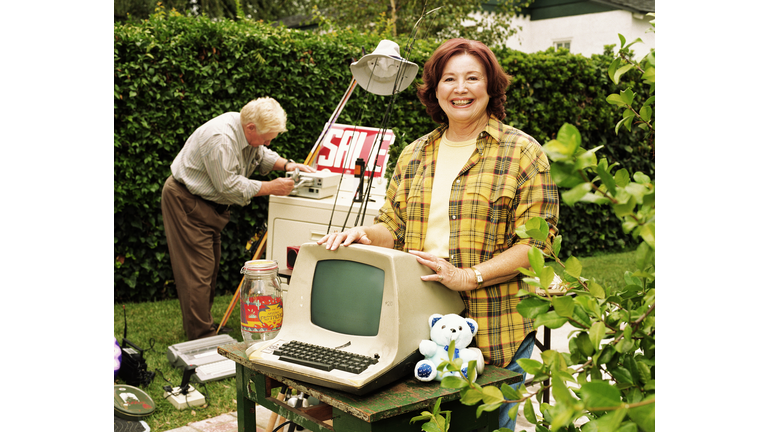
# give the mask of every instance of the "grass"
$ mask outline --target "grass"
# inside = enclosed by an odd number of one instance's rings
[[[180,307],[178,300],[167,300],[155,302],[125,304],[128,326],[127,339],[143,349],[149,349],[144,355],[149,370],[158,372],[152,382],[145,389],[156,403],[156,411],[145,419],[152,431],[165,431],[226,413],[236,411],[236,391],[234,378],[206,383],[201,389],[206,396],[207,404],[203,406],[178,410],[169,402],[163,399],[163,385],[179,386],[182,378],[182,370],[172,368],[166,357],[167,346],[186,341],[186,337],[182,328]],[[583,268],[582,276],[592,279],[604,286],[616,286],[623,283],[623,274],[626,270],[633,269],[634,251],[579,258]],[[217,323],[223,316],[233,294],[215,297],[212,314]],[[122,304],[115,304],[114,309],[114,336],[122,342],[124,325]],[[243,340],[239,330],[239,305],[225,324],[235,330],[230,335],[239,341]],[[562,270],[548,261],[560,275]]]
[[[624,278],[624,272],[635,268],[634,261],[635,251],[630,251],[611,254],[603,254],[590,257],[580,258],[577,257],[582,265],[582,277],[593,280],[604,287],[622,287],[625,285]],[[553,262],[549,261],[545,264],[553,267],[558,275],[562,276],[564,271],[561,267]]]
[[[203,385],[193,383],[194,387],[200,389],[206,396],[206,405],[178,410],[168,401],[163,398],[163,386],[170,385],[174,387],[180,385],[182,378],[182,371],[171,366],[166,355],[167,347],[187,340],[182,327],[180,306],[178,299],[153,302],[125,304],[128,332],[127,339],[146,351],[144,355],[149,372],[157,371],[155,377],[147,387],[141,387],[155,401],[156,409],[152,415],[144,419],[152,431],[166,431],[184,426],[191,422],[199,421],[237,410],[235,378],[209,382]],[[233,294],[215,297],[212,313],[214,319],[217,323],[223,318]],[[115,304],[114,309],[114,334],[120,343],[123,339],[124,321],[122,304]],[[234,330],[230,335],[238,341],[243,341],[239,329],[239,308],[236,309],[225,324]],[[118,378],[117,383],[124,383]]]

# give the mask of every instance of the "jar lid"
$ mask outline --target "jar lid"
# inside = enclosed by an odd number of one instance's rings
[[[274,271],[278,269],[278,263],[273,260],[252,260],[246,262],[241,270],[241,273],[252,272],[257,272]]]
[[[147,393],[136,387],[128,385],[114,385],[114,403],[115,415],[126,420],[139,420],[153,413],[155,409],[155,403]]]

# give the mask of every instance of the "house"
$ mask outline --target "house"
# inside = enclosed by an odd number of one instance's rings
[[[655,47],[655,33],[647,31],[652,27],[650,22],[654,17],[648,17],[646,13],[655,13],[655,0],[534,0],[531,5],[523,10],[523,16],[515,18],[515,25],[520,26],[518,32],[507,41],[506,46],[528,53],[546,50],[550,47],[569,49],[573,53],[581,54],[588,57],[594,54],[603,54],[605,45],[615,44],[614,53],[621,44],[617,34],[622,34],[629,43],[640,37],[643,42],[632,46],[638,60]],[[499,0],[491,0],[482,7],[486,11],[492,11]]]

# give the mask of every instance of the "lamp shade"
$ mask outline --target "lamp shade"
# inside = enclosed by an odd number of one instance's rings
[[[393,95],[407,88],[418,74],[419,66],[400,57],[400,49],[398,44],[389,40],[381,40],[373,52],[364,56],[359,60],[350,65],[350,69],[355,79],[359,85],[369,92],[380,95]]]

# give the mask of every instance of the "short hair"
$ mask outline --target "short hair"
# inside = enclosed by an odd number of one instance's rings
[[[253,123],[260,133],[265,133],[274,132],[281,133],[287,131],[286,124],[287,120],[287,116],[284,110],[275,99],[268,97],[261,97],[247,103],[240,111],[240,119],[243,126],[249,123]]]
[[[453,38],[440,45],[425,64],[422,77],[423,81],[417,91],[417,95],[432,119],[437,123],[448,123],[448,118],[440,106],[436,94],[436,90],[442,76],[445,66],[449,59],[458,54],[469,54],[473,56],[484,66],[489,100],[486,111],[489,115],[493,115],[502,121],[506,116],[506,90],[509,85],[510,80],[493,53],[486,45],[478,41],[461,38]]]

